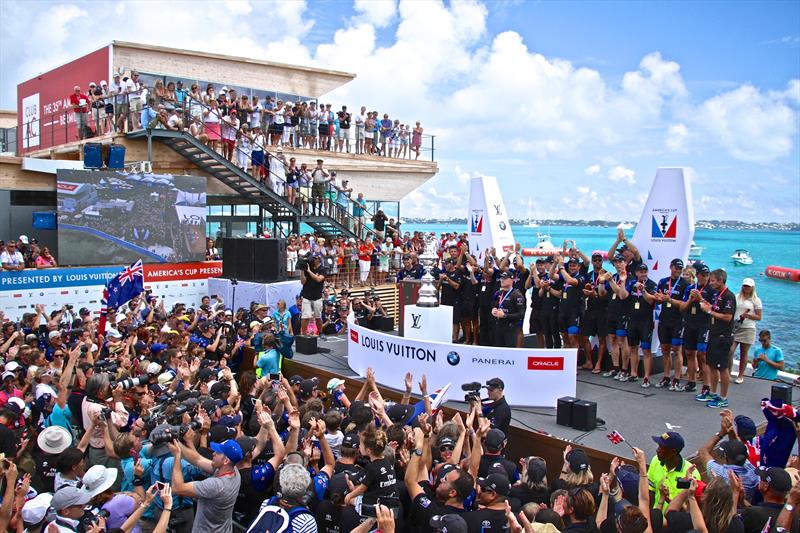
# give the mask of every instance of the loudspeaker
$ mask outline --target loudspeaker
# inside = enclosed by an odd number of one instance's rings
[[[385,316],[381,317],[376,317],[375,323],[377,327],[375,329],[386,332],[390,332],[394,330],[394,319],[389,316]]]
[[[556,421],[558,425],[567,426],[571,426],[573,417],[573,404],[579,400],[573,397],[562,397],[557,400],[557,406]]]
[[[287,245],[285,239],[253,239],[253,281],[260,282],[267,282],[282,281],[286,280],[287,274]]]
[[[780,383],[782,384],[778,384],[772,385],[771,390],[771,395],[770,397],[771,401],[779,400],[783,401],[784,405],[792,405],[792,387],[791,385]]]
[[[109,146],[108,157],[106,163],[107,169],[124,169],[125,159],[126,147],[119,144],[112,144]]]
[[[286,280],[287,255],[286,240],[280,239],[225,238],[223,242],[223,277],[227,279],[235,278],[239,280],[261,283],[266,283]]]
[[[317,346],[318,336],[298,335],[295,338],[295,350],[296,352],[308,355],[317,353],[318,351]]]
[[[83,150],[84,160],[84,168],[91,169],[99,169],[103,167],[102,147],[101,143],[90,142],[84,144]]]
[[[583,400],[577,400],[572,407],[572,422],[571,427],[576,430],[589,431],[594,430],[597,426],[597,405],[595,402]]]

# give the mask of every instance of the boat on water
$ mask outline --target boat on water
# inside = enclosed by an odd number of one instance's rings
[[[629,222],[623,222],[619,224],[618,223],[617,229],[628,230],[633,228],[634,226],[635,225]]]
[[[521,251],[521,255],[526,256],[546,256],[553,255],[559,252],[561,249],[556,248],[551,241],[551,236],[547,233],[537,232],[537,243],[535,247],[531,248],[523,248]]]
[[[735,265],[749,265],[753,263],[753,258],[747,250],[743,249],[737,249],[731,257]]]
[[[524,227],[531,228],[538,228],[539,226],[532,217],[532,200],[529,195],[528,204],[528,208],[527,219]]]
[[[689,251],[689,257],[688,255],[689,260],[696,261],[701,259],[702,254],[704,250],[704,247],[697,245],[695,241],[692,239]]]

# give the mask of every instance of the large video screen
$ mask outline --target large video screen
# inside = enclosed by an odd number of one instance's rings
[[[144,262],[184,262],[205,260],[206,182],[205,177],[129,173],[119,171],[57,170],[58,235],[59,265],[95,265],[131,263],[141,258]]]

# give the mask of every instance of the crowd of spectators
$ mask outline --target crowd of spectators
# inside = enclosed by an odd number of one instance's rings
[[[56,260],[52,255],[48,246],[44,245],[41,246],[36,238],[29,238],[25,235],[20,235],[16,240],[0,241],[0,265],[3,271],[17,271],[29,268],[44,269],[58,267]]]
[[[345,106],[335,111],[332,104],[322,104],[315,101],[284,101],[269,95],[261,102],[258,96],[238,95],[236,90],[223,86],[218,89],[212,83],[201,89],[197,82],[185,87],[182,81],[157,81],[149,88],[135,70],[128,77],[116,72],[110,85],[104,80],[90,83],[86,93],[76,85],[70,100],[76,123],[78,138],[118,131],[132,131],[143,127],[190,131],[214,148],[221,151],[233,161],[233,146],[253,160],[252,152],[277,146],[399,158],[419,158],[422,147],[423,128],[418,120],[413,127],[383,113],[381,118],[378,111],[369,111],[365,105],[354,115]]]
[[[310,322],[303,313],[309,293],[305,291],[289,309],[283,301],[273,312],[254,302],[249,308],[229,309],[221,298],[204,298],[197,310],[178,303],[169,309],[153,294],[142,294],[109,315],[104,334],[88,309],[36,307],[17,322],[0,317],[0,356],[3,365],[0,406],[0,475],[3,479],[0,531],[152,532],[275,531],[313,532],[372,531],[468,532],[511,531],[625,532],[728,532],[797,531],[800,500],[799,459],[790,453],[800,432],[800,417],[790,405],[765,400],[762,405],[768,428],[759,439],[754,420],[723,409],[719,428],[711,428],[694,464],[683,457],[684,437],[673,431],[654,436],[649,467],[643,450],[634,447],[631,459],[613,459],[607,472],[593,472],[586,450],[566,445],[562,464],[548,465],[531,442],[524,457],[507,457],[511,417],[501,378],[485,381],[486,399],[471,399],[465,413],[433,411],[425,376],[420,376],[418,400],[412,399],[414,376],[406,373],[404,396],[396,403],[384,398],[371,368],[359,385],[337,377],[324,382],[312,376],[284,375],[280,371],[285,338]],[[333,295],[348,315],[356,310],[348,295]]]

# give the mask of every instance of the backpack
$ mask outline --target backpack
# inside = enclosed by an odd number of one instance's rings
[[[301,514],[312,514],[307,508],[300,506],[287,510],[277,505],[278,497],[273,497],[266,501],[256,518],[246,531],[246,533],[292,533],[291,520]]]

